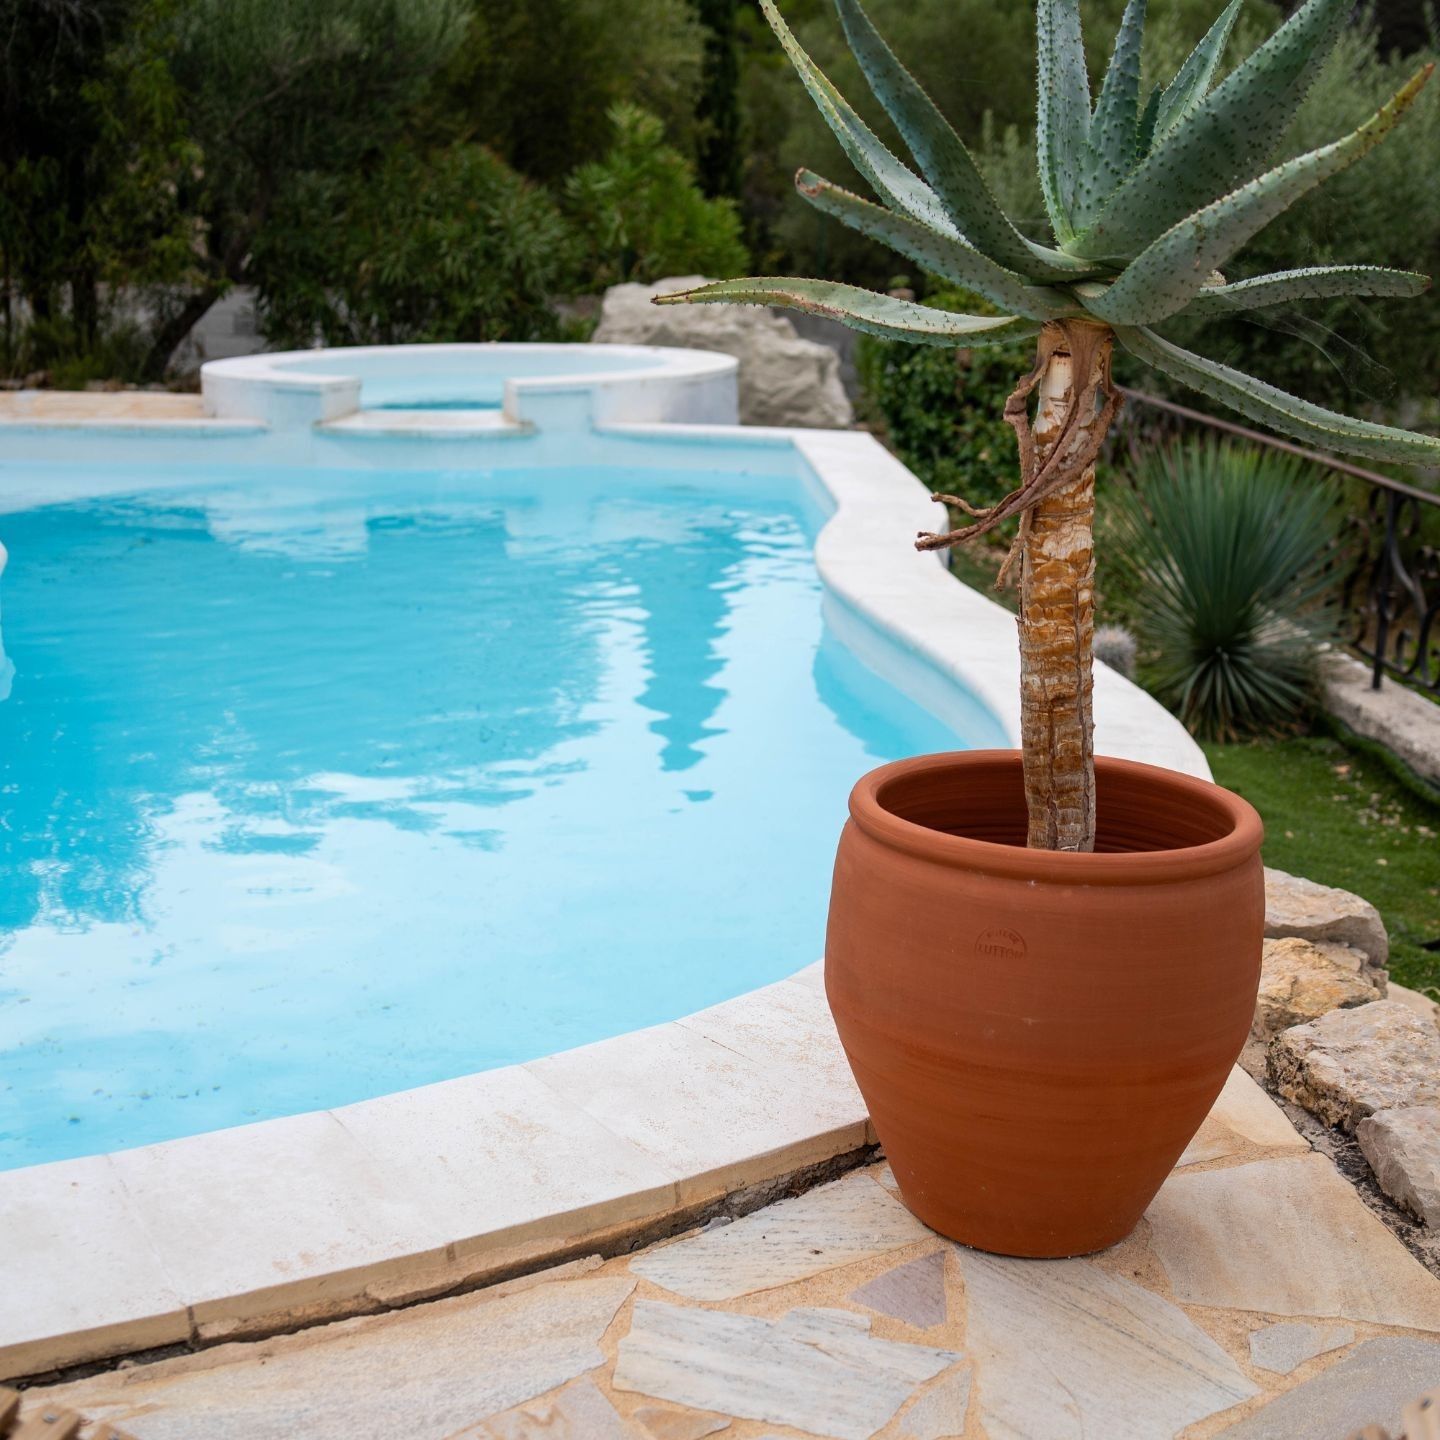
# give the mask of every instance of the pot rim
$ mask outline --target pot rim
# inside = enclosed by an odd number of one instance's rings
[[[934,753],[891,762],[864,774],[851,791],[849,806],[852,822],[878,842],[934,863],[1036,882],[1068,884],[1127,884],[1172,883],[1229,870],[1257,855],[1264,835],[1262,818],[1248,801],[1216,784],[1161,767],[1104,755],[1095,757],[1098,788],[1107,777],[1123,777],[1216,814],[1229,822],[1229,830],[1214,841],[1168,849],[1126,852],[1090,853],[1042,851],[946,833],[898,816],[881,803],[880,793],[888,783],[924,774],[1006,762],[1019,767],[1021,751],[992,749]]]

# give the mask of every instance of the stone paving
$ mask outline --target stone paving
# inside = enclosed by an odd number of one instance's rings
[[[982,1255],[939,1239],[902,1208],[883,1163],[751,1213],[606,1262],[595,1257],[465,1296],[107,1373],[27,1396],[28,1407],[59,1402],[146,1440],[582,1440],[776,1440],[804,1436],[843,1440],[1212,1440],[1341,1440],[1365,1422],[1398,1427],[1401,1405],[1440,1383],[1440,1283],[1414,1259],[1253,1082],[1239,1071],[1133,1237],[1094,1258],[1036,1263]]]

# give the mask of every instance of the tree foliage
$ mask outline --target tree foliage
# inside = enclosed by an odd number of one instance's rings
[[[607,114],[614,140],[603,158],[579,166],[564,183],[564,202],[582,248],[582,271],[587,289],[633,280],[649,281],[676,274],[736,275],[749,264],[735,202],[725,197],[708,198],[700,191],[692,168],[681,154],[666,144],[661,120],[635,107],[621,103]]]
[[[483,147],[457,143],[429,154],[399,143],[367,168],[349,176],[312,172],[286,187],[259,239],[251,268],[258,285],[262,329],[272,343],[289,346],[551,339],[559,328],[549,301],[573,279],[572,237],[555,203],[543,189],[520,176]]]

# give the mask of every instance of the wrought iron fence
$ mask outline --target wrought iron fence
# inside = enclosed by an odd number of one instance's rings
[[[1342,541],[1340,600],[1348,645],[1371,665],[1372,687],[1379,690],[1385,673],[1440,695],[1440,542],[1440,495],[1144,392],[1126,389],[1127,403],[1150,407],[1169,416],[1301,457],[1316,465],[1366,484],[1365,507],[1349,515]]]

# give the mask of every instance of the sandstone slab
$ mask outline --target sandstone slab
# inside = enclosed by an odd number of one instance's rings
[[[943,1323],[948,1318],[944,1278],[944,1251],[936,1251],[889,1270],[851,1293],[850,1298],[863,1306],[922,1329]]]
[[[920,1395],[900,1416],[896,1430],[896,1440],[960,1440],[965,1429],[972,1382],[972,1372],[968,1367],[947,1374]]]
[[[1265,872],[1266,909],[1265,934],[1270,938],[1297,936],[1306,940],[1347,945],[1365,953],[1368,972],[1383,971],[1389,956],[1388,936],[1378,910],[1365,900],[1348,892],[1268,868]],[[1375,978],[1383,995],[1384,974]]]
[[[1267,1071],[1278,1092],[1329,1123],[1351,1131],[1366,1116],[1380,1110],[1440,1103],[1440,1033],[1404,1004],[1386,999],[1350,1010],[1339,1010],[1281,1033],[1272,1041],[1267,1056]]]
[[[653,1406],[640,1406],[633,1412],[633,1417],[652,1440],[699,1440],[730,1428],[732,1422],[728,1417],[687,1410],[674,1410]]]
[[[1177,1164],[1177,1168],[1247,1153],[1253,1150],[1306,1152],[1311,1147],[1297,1133],[1281,1110],[1246,1072],[1236,1066],[1231,1069],[1220,1096]]]
[[[1308,1359],[1352,1343],[1355,1337],[1354,1327],[1346,1325],[1324,1325],[1297,1321],[1272,1324],[1251,1333],[1249,1340],[1251,1360],[1258,1367],[1277,1374],[1290,1374]]]
[[[992,1440],[1074,1440],[1101,1435],[1107,1440],[1157,1440],[1253,1396],[1258,1390],[1223,1350],[1175,1305],[1129,1280],[1110,1275],[1085,1260],[1040,1261],[1016,1260],[960,1251],[968,1309],[967,1343],[976,1369],[978,1402],[985,1433]]]
[[[797,1309],[776,1320],[641,1300],[635,1304],[630,1331],[621,1342],[612,1383],[617,1390],[637,1392],[692,1407],[794,1428],[838,1440],[866,1440],[890,1420],[917,1387],[963,1358],[955,1352],[882,1340],[870,1336],[868,1319],[845,1310]]]
[[[1406,1109],[1378,1111],[1360,1122],[1356,1132],[1359,1144],[1382,1189],[1401,1206],[1429,1226],[1440,1231],[1440,1105],[1422,1105]]]
[[[853,411],[841,380],[839,355],[828,346],[800,338],[789,319],[765,307],[659,307],[650,303],[655,295],[707,284],[703,276],[664,278],[654,285],[624,284],[611,287],[603,296],[601,318],[592,340],[596,342],[706,349],[732,355],[739,361],[739,405],[742,424],[843,428],[853,423]]]
[[[466,1432],[459,1440],[523,1440],[642,1440],[641,1433],[623,1419],[600,1390],[589,1379],[582,1379],[551,1396],[528,1402],[503,1414],[494,1416],[474,1430]]]
[[[644,1253],[631,1261],[630,1271],[675,1294],[703,1301],[725,1300],[783,1285],[928,1238],[931,1232],[867,1174],[857,1171],[837,1181],[757,1211],[721,1228],[702,1232]]]
[[[1376,1000],[1378,991],[1354,968],[1339,963],[1325,952],[1347,947],[1323,946],[1298,937],[1264,940],[1261,973],[1252,1037],[1263,1041],[1293,1026],[1310,1021],[1333,1010],[1359,1006]],[[1349,952],[1359,958],[1360,951]]]
[[[94,1421],[108,1421],[140,1440],[289,1440],[302,1435],[343,1435],[348,1440],[442,1440],[473,1432],[479,1423],[576,1379],[605,1361],[598,1341],[634,1287],[634,1280],[620,1275],[546,1283],[500,1298],[465,1296],[383,1316],[346,1321],[255,1344],[230,1344],[156,1365],[120,1370],[43,1392],[46,1400],[78,1410]]]
[[[1251,1416],[1222,1431],[1218,1440],[1343,1440],[1367,1425],[1379,1425],[1396,1434],[1401,1430],[1401,1408],[1440,1382],[1440,1344],[1415,1338],[1387,1337],[1364,1342],[1335,1364],[1276,1399]]]
[[[1263,1160],[1204,1172],[1181,1172],[1171,1175],[1146,1213],[1151,1225],[1150,1242],[1168,1277],[1175,1299],[1183,1303],[1248,1310],[1269,1314],[1365,1321],[1440,1332],[1440,1285],[1367,1208],[1326,1157],[1312,1154]]]

